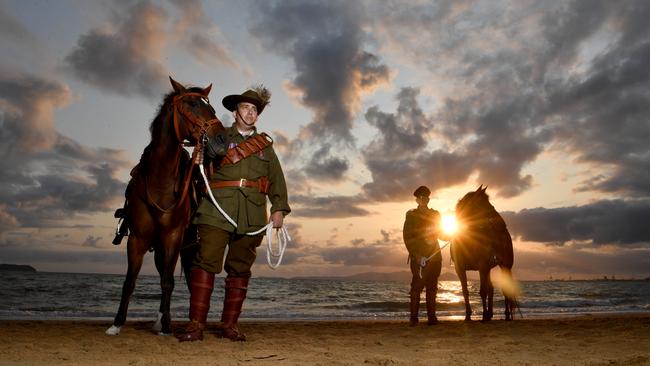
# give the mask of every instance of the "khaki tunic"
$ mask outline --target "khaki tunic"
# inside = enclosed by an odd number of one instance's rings
[[[232,233],[242,234],[258,230],[268,223],[268,217],[266,207],[266,195],[259,192],[257,188],[245,187],[225,187],[210,190],[221,207],[237,224],[237,229],[223,217],[208,197],[204,197],[200,204],[194,219],[193,223],[199,225],[204,224],[214,226]],[[257,180],[263,176],[267,176],[269,180],[269,190],[268,197],[271,204],[270,212],[282,211],[286,216],[291,210],[289,206],[286,182],[280,163],[272,146],[268,146],[258,154],[254,154],[234,164],[225,165],[215,171],[209,180],[228,181],[239,180],[243,178],[249,180]],[[233,125],[227,131],[230,141],[236,144],[243,142],[244,138]],[[257,134],[256,130],[253,135]]]

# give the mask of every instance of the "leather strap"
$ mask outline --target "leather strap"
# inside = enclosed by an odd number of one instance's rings
[[[249,156],[257,153],[267,147],[272,145],[273,141],[266,133],[261,133],[259,134],[248,138],[234,147],[229,149],[226,154],[221,160],[220,167],[230,164],[234,164]]]
[[[268,194],[269,186],[268,178],[263,176],[256,181],[252,180],[243,179],[231,181],[214,181],[210,182],[210,187],[215,189],[219,188],[230,187],[242,187],[257,188],[261,193]]]

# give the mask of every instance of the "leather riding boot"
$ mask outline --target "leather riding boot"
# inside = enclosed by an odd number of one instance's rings
[[[419,321],[419,312],[421,293],[420,291],[411,290],[410,297],[410,320],[409,322],[410,326],[417,326]]]
[[[431,325],[437,324],[438,322],[436,315],[436,300],[437,288],[431,288],[433,289],[426,288],[426,296],[427,316],[428,320],[426,324]]]
[[[225,280],[225,295],[222,316],[223,327],[221,336],[229,339],[232,341],[245,341],[246,339],[245,335],[238,330],[238,321],[244,301],[246,297],[249,279],[251,277],[232,277],[228,276]]]
[[[190,277],[190,289],[191,293],[190,302],[190,310],[189,314],[190,322],[184,332],[175,336],[180,342],[187,341],[193,341],[202,340],[210,305],[210,300],[214,285],[215,274],[198,267],[192,269]]]

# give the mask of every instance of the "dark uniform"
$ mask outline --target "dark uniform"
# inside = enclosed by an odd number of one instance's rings
[[[442,258],[438,241],[441,219],[438,211],[420,205],[417,209],[409,210],[406,214],[403,231],[404,242],[409,253],[409,259],[412,278],[410,292],[410,321],[412,325],[417,325],[421,293],[426,287],[427,313],[429,324],[435,324],[437,320],[435,313],[435,300],[437,292],[438,278],[441,272]],[[426,197],[427,203],[430,191],[422,186],[413,194],[417,197]],[[426,260],[426,265],[422,268],[422,259]]]
[[[215,273],[220,273],[223,266],[226,272],[224,305],[222,315],[223,329],[221,335],[232,340],[242,341],[246,339],[239,331],[237,323],[246,295],[251,272],[251,267],[256,258],[256,249],[261,243],[265,232],[255,235],[246,235],[264,227],[268,222],[266,196],[271,202],[271,213],[279,211],[284,215],[290,212],[286,184],[283,172],[272,145],[268,144],[263,149],[247,147],[242,150],[238,144],[254,141],[258,137],[256,129],[250,135],[242,136],[234,123],[227,131],[230,144],[229,151],[223,159],[227,158],[230,152],[240,151],[238,159],[222,165],[209,177],[211,191],[219,205],[236,223],[238,227],[233,226],[217,209],[209,197],[204,197],[200,204],[193,222],[198,227],[199,247],[191,272],[190,281],[191,296],[190,303],[190,324],[184,333],[176,336],[181,341],[193,341],[202,339],[214,284]],[[262,90],[248,90],[240,95],[230,95],[224,98],[222,103],[229,110],[235,112],[241,102],[256,105],[258,116],[262,111],[268,102],[267,90]],[[224,254],[227,247],[228,251],[224,264]],[[214,164],[220,164],[217,159]]]

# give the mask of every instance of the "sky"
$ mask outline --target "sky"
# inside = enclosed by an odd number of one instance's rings
[[[449,214],[463,194],[487,184],[491,202],[503,216],[514,241],[514,275],[521,280],[650,277],[650,24],[650,1],[236,1],[23,1],[0,0],[0,263],[30,264],[41,271],[111,273],[126,273],[126,245],[111,245],[116,223],[112,211],[121,206],[129,172],[150,140],[148,128],[165,94],[171,91],[168,75],[185,85],[212,86],[210,97],[220,119],[230,126],[233,116],[219,103],[223,97],[262,82],[272,93],[271,104],[259,118],[258,128],[272,136],[287,179],[292,213],[284,221],[293,239],[278,270],[268,269],[263,245],[252,273],[257,276],[340,276],[366,272],[407,272],[407,253],[401,236],[405,213],[416,206],[412,193],[420,184],[432,188],[430,207]],[[443,272],[453,272],[447,250],[443,252]],[[141,273],[155,274],[150,254]]]

